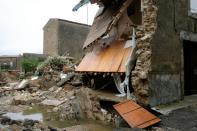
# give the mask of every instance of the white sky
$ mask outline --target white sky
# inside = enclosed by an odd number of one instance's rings
[[[50,18],[57,18],[69,20],[82,23],[87,23],[87,7],[85,6],[81,8],[76,12],[72,12],[72,8],[81,0],[0,0],[0,55],[8,55],[21,54],[25,52],[42,53],[43,49],[43,31],[42,29],[49,19]],[[98,8],[96,5],[88,5],[89,13],[89,24],[91,24],[94,16]]]
[[[25,52],[42,53],[43,49],[43,31],[42,29],[49,19],[50,18],[57,18],[69,20],[83,23],[87,23],[87,16],[86,12],[87,10],[86,6],[79,9],[78,12],[72,12],[72,8],[81,0],[0,0],[0,55],[8,55],[21,54]],[[89,5],[89,24],[91,24],[93,20],[94,15],[98,8],[96,5]],[[197,0],[191,0],[191,4],[192,12],[197,12]]]
[[[191,12],[193,13],[197,13],[197,0],[191,0]]]

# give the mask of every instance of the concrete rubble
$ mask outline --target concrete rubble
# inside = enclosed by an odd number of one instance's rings
[[[127,127],[124,122],[120,123],[121,119],[115,111],[115,110],[109,107],[116,103],[109,104],[110,100],[108,97],[104,98],[106,96],[97,93],[98,91],[88,88],[82,85],[76,87],[72,85],[72,81],[77,81],[75,80],[81,77],[78,76],[73,78],[60,87],[56,85],[50,85],[49,84],[47,88],[43,88],[40,83],[45,80],[44,76],[31,80],[31,78],[20,82],[14,81],[7,85],[7,87],[1,87],[0,98],[0,128],[6,129],[17,130],[24,130],[28,129],[35,130],[52,130],[50,129],[59,130],[68,130],[72,131],[73,129],[82,130],[87,130],[86,126],[79,125],[65,128],[60,128],[49,126],[38,121],[30,120],[19,121],[4,117],[2,115],[7,112],[22,112],[37,105],[47,108],[48,112],[53,113],[58,113],[57,118],[51,117],[46,119],[49,120],[57,119],[62,121],[67,120],[72,121],[76,121],[80,119],[89,119],[99,121],[103,121],[109,124],[114,124],[120,127],[113,130],[123,131],[128,129],[122,127]],[[149,131],[163,131],[165,127],[152,127]],[[172,131],[176,129],[167,128]],[[26,88],[20,88],[24,86]]]

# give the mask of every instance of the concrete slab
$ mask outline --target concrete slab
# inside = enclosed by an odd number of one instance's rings
[[[174,103],[167,105],[162,105],[154,107],[152,109],[157,111],[158,112],[162,113],[162,114],[166,115],[175,110],[183,108],[194,105],[197,105],[197,94],[195,95],[186,96],[183,98],[185,99],[179,102]]]
[[[111,92],[103,91],[97,91],[93,90],[93,91],[99,99],[100,100],[108,101],[117,102],[118,103],[126,100],[126,96],[120,97],[116,96],[117,94]]]

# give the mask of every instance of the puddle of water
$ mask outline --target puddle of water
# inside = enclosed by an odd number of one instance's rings
[[[19,113],[7,113],[2,116],[6,116],[12,119],[13,120],[23,120],[28,119],[40,121],[43,121],[43,117],[42,113],[38,113],[29,115],[25,115],[21,112]]]
[[[46,125],[50,125],[54,127],[62,128],[74,126],[79,125],[81,125],[91,131],[93,130],[96,131],[102,131],[100,130],[106,131],[110,131],[112,130],[112,126],[107,124],[103,122],[91,120],[67,120],[61,121],[60,122],[58,113],[48,112],[47,113],[47,109],[44,107],[39,106],[35,106],[31,109],[29,109],[23,112],[17,113],[7,113],[3,115],[6,116],[7,116],[14,120],[21,120],[28,119],[42,121],[42,122],[48,124]]]

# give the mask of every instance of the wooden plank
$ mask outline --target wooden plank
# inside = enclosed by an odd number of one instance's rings
[[[115,52],[112,62],[113,62],[110,70],[112,72],[118,72],[118,70],[121,64],[125,51],[124,45],[125,41],[118,44],[120,45],[116,48],[117,50],[117,52]]]
[[[125,51],[123,58],[123,59],[120,66],[118,70],[118,72],[125,72],[126,70],[125,66],[130,54],[133,50],[133,48],[126,48]]]
[[[156,123],[160,122],[161,120],[157,118],[154,119],[149,121],[143,124],[136,126],[139,128],[145,128],[149,126],[150,125],[154,125]]]
[[[106,48],[99,50],[94,49],[92,52],[86,54],[86,55],[76,69],[76,71],[81,72],[119,72],[119,69],[121,65],[124,65],[120,62],[125,62],[124,58],[122,57],[128,57],[127,55],[129,54],[124,47],[124,41],[116,41],[107,48]],[[125,72],[125,68],[121,69],[123,70],[120,70],[121,72]],[[126,51],[126,55],[125,53]]]
[[[105,72],[116,72],[116,69],[115,71],[111,71],[111,68],[115,66],[119,66],[114,64],[113,65],[114,57],[116,57],[118,55],[122,55],[120,51],[119,53],[119,51],[121,47],[122,43],[118,42],[115,42],[111,44],[110,47],[108,47],[106,51],[106,55],[103,57],[102,61],[99,66],[98,69],[99,70]],[[116,63],[119,64],[121,63]]]
[[[94,41],[99,39],[101,37],[106,34],[117,24],[123,13],[132,2],[134,0],[126,0],[118,10],[115,10],[111,8],[107,8],[102,15],[96,18],[95,19],[89,33],[85,42],[83,46],[83,48],[85,48],[91,45]]]
[[[87,47],[88,46],[93,42],[99,38],[104,35],[107,30],[108,27],[113,19],[113,14],[118,11],[114,10],[113,10],[109,8],[107,8],[102,15],[96,18],[95,19],[89,33],[85,42],[83,46],[83,48]]]
[[[136,109],[138,109],[140,106],[134,102],[130,101],[132,102],[128,101],[127,101],[114,105],[114,107],[115,109],[122,114],[124,114]]]
[[[130,126],[134,128],[145,128],[152,125],[157,123],[161,121],[161,120],[154,115],[149,112],[143,108],[133,101],[129,100],[115,105],[113,106],[117,111]]]
[[[84,70],[87,66],[89,64],[89,60],[91,60],[91,58],[92,52],[88,52],[90,53],[87,53],[80,63],[75,70],[76,71],[80,72],[84,71]]]
[[[97,72],[97,69],[100,73],[102,70],[99,70],[98,68],[103,59],[103,58],[107,52],[106,50],[108,49],[102,49],[100,50],[95,50],[93,51],[93,55],[97,56],[93,59],[92,60],[93,62],[92,63],[87,65],[88,67],[88,71],[91,72]]]
[[[143,107],[139,108],[133,111],[126,113],[128,114],[123,114],[123,118],[127,120],[131,127],[132,126],[136,128],[139,126],[143,125],[147,125],[147,122],[149,122],[156,119],[156,116],[155,116],[148,112],[144,109],[142,108]]]

